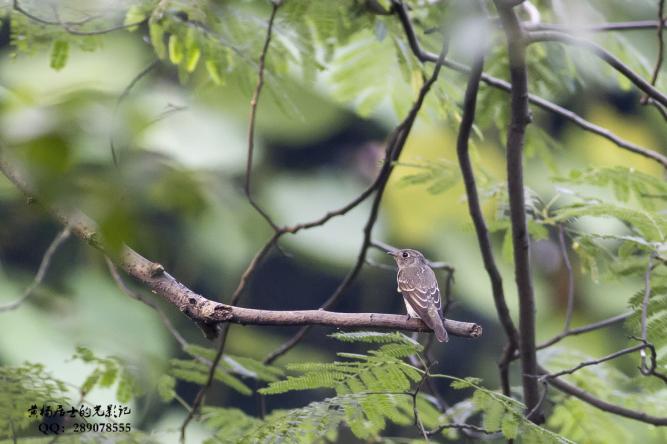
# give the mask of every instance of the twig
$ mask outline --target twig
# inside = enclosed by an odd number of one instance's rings
[[[530,122],[528,103],[527,69],[525,59],[525,50],[524,33],[515,12],[501,0],[494,0],[508,43],[509,68],[512,87],[511,100],[511,121],[508,129],[507,144],[507,175],[515,270],[515,277],[518,291],[519,305],[519,345],[522,373],[523,395],[527,410],[534,413],[529,419],[539,423],[543,421],[541,410],[538,406],[540,396],[537,381],[529,376],[537,373],[537,362],[535,342],[535,301],[530,271],[530,251],[525,208],[525,193],[523,179],[523,149],[526,125]]]
[[[640,373],[645,376],[654,376],[660,379],[667,384],[667,375],[661,373],[657,371],[657,354],[654,346],[651,342],[644,341],[640,338],[632,338],[639,340],[645,347],[649,349],[650,353],[650,364],[646,369],[642,366],[639,367]]]
[[[319,308],[324,311],[337,303],[337,302],[357,276],[361,270],[365,261],[368,249],[371,244],[371,234],[378,215],[380,203],[386,186],[397,161],[401,153],[419,111],[427,94],[438,77],[447,52],[447,45],[444,44],[431,76],[422,86],[416,100],[405,119],[396,127],[389,138],[384,161],[380,172],[374,184],[375,195],[373,200],[368,218],[363,230],[364,238],[354,266],[334,292]],[[264,359],[264,363],[269,364],[286,353],[300,342],[305,336],[311,327],[309,326],[303,328]]]
[[[663,28],[664,30],[664,18],[665,0],[659,0],[658,11],[658,17],[657,38],[658,42],[657,57],[656,63],[650,81],[651,85],[655,86],[663,63],[664,51]],[[642,98],[640,103],[644,105],[649,103],[649,97],[646,95]],[[665,109],[658,106],[658,108],[662,113]]]
[[[556,343],[569,336],[573,336],[582,334],[597,330],[617,323],[625,321],[628,317],[632,315],[632,311],[618,315],[580,327],[568,330],[567,332],[563,332],[544,342],[538,345],[537,348],[539,350],[547,348]],[[518,355],[513,357],[518,358]]]
[[[639,411],[614,404],[600,399],[580,388],[574,385],[568,383],[559,378],[549,379],[549,384],[562,392],[575,397],[601,410],[620,416],[646,423],[659,426],[667,426],[667,417],[659,417],[647,414]],[[545,374],[549,374],[546,370],[540,367],[539,372]]]
[[[0,306],[0,313],[13,310],[19,307],[32,295],[34,291],[42,282],[50,265],[53,256],[58,249],[70,236],[70,230],[66,225],[56,236],[50,244],[44,254],[32,282],[24,291],[21,297],[15,301],[6,305]]]
[[[525,29],[529,31],[544,31],[542,30],[569,32],[603,32],[624,31],[647,30],[655,29],[664,26],[665,20],[648,20],[621,22],[616,22],[604,23],[596,25],[561,24],[553,23],[525,24]]]
[[[430,374],[430,366],[427,366],[426,363],[422,362],[424,366],[424,372],[420,380],[415,389],[411,394],[412,398],[412,404],[413,410],[414,422],[417,427],[427,443],[430,442],[428,437],[429,435],[422,422],[420,418],[417,406],[417,399],[419,392],[425,381],[429,378]]]
[[[450,429],[467,430],[476,432],[487,435],[500,435],[501,431],[490,431],[478,426],[473,425],[469,424],[453,423],[450,423],[441,425],[434,429],[426,432],[430,436],[437,434],[446,429]]]
[[[461,121],[457,138],[457,155],[465,187],[469,212],[474,226],[485,269],[491,283],[492,293],[497,314],[506,335],[510,349],[509,356],[513,354],[518,345],[518,335],[507,306],[503,288],[502,278],[494,259],[488,231],[481,208],[480,202],[473,169],[469,154],[469,141],[475,117],[477,95],[484,65],[484,57],[481,53],[473,64],[465,91]],[[508,370],[509,360],[503,357],[509,354],[505,351],[498,364],[503,392],[506,396],[511,396]]]
[[[648,259],[647,266],[644,278],[644,283],[645,285],[641,308],[641,340],[644,345],[648,342],[647,333],[648,306],[651,293],[651,273],[653,269],[653,261],[655,253],[651,253]],[[646,354],[644,348],[640,353],[641,358],[640,369],[643,375],[650,373],[646,364]]]
[[[144,19],[135,23],[126,24],[114,26],[106,29],[91,31],[82,31],[72,28],[72,26],[81,25],[91,20],[89,18],[79,22],[72,22],[52,21],[41,18],[31,13],[22,7],[17,0],[13,0],[12,5],[13,10],[20,13],[30,19],[43,25],[54,26],[61,26],[70,34],[80,36],[88,36],[105,34],[124,29],[126,29],[142,25],[148,21],[148,19]]]
[[[279,228],[269,215],[256,203],[252,196],[251,189],[252,167],[254,151],[255,126],[257,113],[257,107],[264,83],[264,78],[265,62],[272,36],[273,27],[276,15],[281,2],[274,1],[272,4],[272,9],[268,24],[264,42],[259,58],[258,65],[258,79],[250,103],[250,111],[248,131],[248,143],[244,190],[246,196],[249,202],[253,207],[267,222],[277,232]]]
[[[113,280],[121,291],[130,297],[148,306],[156,311],[162,322],[169,332],[184,350],[187,347],[188,343],[175,327],[159,306],[149,299],[143,297],[140,293],[136,292],[129,288],[119,273],[117,268],[108,256],[104,258]]]
[[[655,88],[651,83],[647,82],[638,74],[634,72],[631,68],[600,46],[590,41],[563,33],[555,31],[536,31],[528,33],[525,37],[526,44],[530,44],[538,42],[557,42],[586,49],[604,61],[624,76],[648,96],[663,106],[667,106],[667,96]]]
[[[120,106],[124,99],[126,98],[137,83],[151,72],[159,63],[159,59],[155,59],[134,77],[118,97],[115,104],[112,116],[111,131],[110,139],[109,141],[113,162],[116,167],[118,166],[118,158],[114,141],[115,123]]]
[[[598,135],[610,141],[619,147],[634,153],[651,159],[661,164],[663,168],[667,168],[667,156],[657,152],[630,142],[618,136],[606,128],[593,124],[574,112],[533,94],[528,94],[528,101],[545,110],[553,113],[573,123],[584,130]],[[416,57],[423,62],[433,62],[437,61],[437,55],[422,49],[418,41],[413,27],[407,12],[401,13],[401,8],[395,8],[408,40],[411,49]],[[506,92],[510,93],[512,88],[510,82],[482,73],[481,80],[488,85]],[[443,62],[443,66],[462,73],[469,73],[471,68],[450,59]]]
[[[558,224],[559,245],[562,257],[567,273],[568,286],[567,289],[567,304],[565,321],[562,335],[567,335],[570,329],[571,322],[574,308],[574,278],[573,271],[567,250],[567,246],[564,234],[564,229],[562,224]]]
[[[605,356],[601,358],[584,361],[572,368],[564,370],[554,373],[546,374],[539,376],[539,380],[546,381],[565,375],[569,375],[581,369],[589,366],[598,365],[602,363],[636,351],[641,351],[648,347],[643,343],[632,347],[629,347]]]
[[[546,381],[542,381],[543,389],[543,390],[538,402],[526,415],[527,418],[532,418],[537,412],[541,410],[544,403],[547,397],[548,391],[548,385]]]

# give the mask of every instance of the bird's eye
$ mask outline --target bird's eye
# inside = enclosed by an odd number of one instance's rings
[[[403,252],[402,255],[403,258],[407,258],[409,255],[407,252]]]

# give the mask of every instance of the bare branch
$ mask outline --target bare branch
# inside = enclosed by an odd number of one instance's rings
[[[213,308],[219,313],[215,316],[222,322],[229,322],[244,325],[301,326],[305,325],[310,326],[318,325],[340,328],[368,328],[395,329],[407,331],[432,332],[433,331],[417,318],[408,318],[404,315],[400,315],[377,313],[343,313],[326,311],[321,309],[314,310],[275,311],[254,309],[231,306],[224,304],[218,304]],[[445,323],[448,333],[451,328],[454,336],[473,338],[481,336],[483,328],[477,324],[446,319]]]
[[[658,9],[658,16],[657,41],[658,41],[657,58],[656,63],[651,78],[651,85],[655,86],[663,63],[664,51],[663,29],[665,24],[664,21],[665,0],[659,0]],[[644,105],[648,103],[656,103],[648,99],[650,98],[646,95],[641,99],[640,103]],[[656,104],[657,108],[665,118],[667,118],[664,107]]]
[[[659,426],[667,426],[667,417],[658,417],[641,412],[634,409],[623,407],[600,399],[580,388],[574,385],[568,383],[559,378],[549,379],[549,384],[562,392],[575,397],[601,410],[620,416],[636,420],[642,422]],[[545,369],[539,368],[540,373],[549,374]]]
[[[645,347],[649,349],[650,353],[650,363],[647,367],[643,361],[639,368],[641,374],[645,376],[654,376],[658,378],[667,384],[667,375],[661,373],[657,371],[657,353],[653,344],[639,338],[633,338],[634,339],[639,340]],[[640,351],[644,353],[644,350]]]
[[[325,310],[333,306],[340,298],[355,279],[361,270],[365,261],[368,249],[371,244],[371,234],[379,212],[379,208],[384,191],[392,172],[406,142],[418,113],[422,106],[425,98],[438,77],[447,52],[447,45],[444,44],[432,74],[425,82],[421,88],[417,98],[405,119],[396,127],[390,136],[387,145],[384,162],[377,179],[373,185],[375,193],[368,219],[363,229],[364,237],[354,266],[334,292],[319,308]],[[291,338],[264,359],[264,363],[271,363],[297,345],[305,336],[311,327],[307,326],[300,330]]]
[[[66,225],[56,236],[50,244],[44,254],[34,278],[32,282],[24,291],[21,297],[15,301],[6,305],[0,306],[0,313],[13,310],[19,307],[32,295],[34,291],[42,282],[50,265],[53,256],[60,246],[69,238],[70,234],[69,228]]]
[[[264,83],[265,62],[272,36],[272,32],[275,19],[280,3],[278,2],[273,2],[264,42],[259,58],[258,65],[258,79],[250,103],[250,111],[248,131],[248,140],[247,159],[245,176],[244,191],[248,200],[253,207],[267,222],[276,231],[278,231],[278,227],[268,214],[256,203],[252,196],[251,189],[251,185],[252,167],[254,151],[255,126],[257,113],[257,107]]]
[[[42,25],[55,26],[61,26],[70,34],[80,36],[88,36],[105,34],[124,29],[131,28],[142,25],[148,21],[148,19],[144,19],[135,23],[119,25],[100,30],[88,31],[82,31],[74,28],[73,26],[79,26],[90,21],[92,19],[86,19],[79,22],[72,22],[52,21],[41,18],[29,12],[20,5],[18,0],[13,0],[12,6],[13,10]]]
[[[529,376],[537,373],[537,362],[535,342],[535,313],[536,309],[530,270],[530,245],[528,235],[525,207],[525,195],[523,177],[523,150],[526,126],[530,121],[528,105],[528,85],[525,52],[524,34],[515,12],[501,1],[495,1],[508,44],[509,68],[512,87],[511,100],[511,121],[508,128],[507,145],[507,171],[508,189],[516,281],[519,301],[519,345],[524,399],[528,412],[535,413],[529,419],[539,423],[544,419],[539,404],[540,395],[537,381]]]
[[[560,24],[552,23],[548,23],[532,24],[526,23],[524,28],[528,31],[548,31],[575,32],[602,32],[646,30],[656,29],[665,24],[664,18],[662,21],[656,20],[648,20],[621,22],[602,23],[597,25]]]
[[[553,113],[573,123],[584,130],[598,135],[610,141],[619,147],[651,159],[661,164],[663,168],[667,168],[667,156],[657,152],[630,142],[616,135],[606,128],[593,124],[574,112],[533,94],[528,94],[528,101],[545,110]],[[434,63],[437,59],[437,55],[424,50],[420,46],[413,27],[407,12],[401,13],[401,8],[395,8],[407,37],[410,46],[415,56],[422,62],[429,61]],[[482,73],[481,80],[488,85],[506,92],[510,93],[512,88],[510,82]],[[471,68],[452,60],[444,60],[443,66],[462,73],[469,73]]]
[[[537,350],[545,349],[569,336],[573,336],[582,334],[597,330],[623,321],[632,315],[632,311],[619,315],[580,327],[568,330],[567,332],[563,332],[537,346]],[[513,357],[518,359],[518,355]]]
[[[118,97],[115,104],[112,116],[111,130],[111,134],[109,142],[113,162],[115,166],[118,166],[118,156],[115,147],[114,139],[115,125],[118,112],[122,103],[137,83],[151,72],[159,63],[159,59],[155,59],[134,77]]]
[[[628,354],[645,349],[647,345],[643,343],[632,347],[629,347],[605,356],[601,358],[584,361],[572,368],[549,374],[539,376],[539,379],[547,381],[565,375],[569,375],[581,369],[589,366],[598,365],[602,363],[619,357]]]
[[[590,41],[563,33],[555,31],[535,31],[525,35],[525,40],[527,44],[539,42],[557,42],[586,49],[604,61],[633,83],[648,96],[663,106],[667,106],[667,96],[658,90],[629,67],[613,55],[600,46]]]
[[[653,268],[653,261],[655,253],[652,253],[648,259],[647,266],[644,278],[644,283],[645,285],[641,308],[641,340],[643,344],[646,344],[648,340],[647,336],[648,330],[647,320],[648,318],[648,308],[651,292],[651,275]],[[640,369],[643,375],[651,373],[646,364],[646,354],[644,349],[641,350],[641,360]]]
[[[509,343],[510,353],[504,353],[499,363],[500,376],[503,393],[507,396],[511,395],[508,369],[509,359],[504,356],[511,356],[518,345],[518,335],[507,306],[503,288],[502,277],[496,265],[485,220],[482,212],[473,169],[469,154],[469,141],[475,117],[477,95],[484,65],[484,58],[482,54],[474,62],[471,70],[464,97],[462,117],[457,138],[457,155],[465,187],[469,212],[474,225],[485,268],[491,284],[492,292],[497,314]]]
[[[469,424],[457,423],[450,423],[446,424],[443,424],[434,429],[426,432],[430,436],[431,436],[439,433],[446,429],[455,429],[463,431],[466,430],[475,432],[486,435],[501,435],[501,431],[493,431],[487,430],[481,427]],[[493,436],[486,439],[496,439],[500,436]]]
[[[424,371],[422,377],[417,385],[415,389],[411,394],[412,398],[412,404],[413,410],[414,422],[417,427],[427,443],[431,441],[428,439],[429,434],[425,428],[420,418],[417,406],[417,398],[422,387],[425,381],[429,378],[430,374],[430,367],[423,361]]]

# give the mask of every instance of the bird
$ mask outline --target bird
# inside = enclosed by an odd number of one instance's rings
[[[444,326],[444,317],[442,313],[442,306],[439,288],[435,274],[423,254],[413,249],[401,249],[392,251],[386,253],[393,256],[398,267],[397,280],[398,286],[397,291],[402,294],[406,307],[408,319],[412,317],[419,318],[434,331],[436,337],[439,342],[448,342],[448,335]]]

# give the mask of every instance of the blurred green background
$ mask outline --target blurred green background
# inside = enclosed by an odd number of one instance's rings
[[[8,23],[2,22],[0,70],[0,142],[29,163],[40,191],[50,198],[76,204],[100,223],[104,234],[117,243],[123,240],[195,291],[215,300],[227,301],[249,261],[272,233],[243,196],[249,99],[255,79],[231,77],[220,87],[198,71],[183,85],[167,61],[140,80],[121,103],[117,100],[133,78],[155,58],[142,39],[143,31],[115,33],[98,38],[99,48],[92,52],[71,48],[65,68],[57,71],[50,68],[48,47],[30,56],[11,54]],[[355,70],[359,82],[385,89],[376,104],[360,103],[338,88],[336,77],[348,64],[344,48],[311,84],[292,72],[270,80],[259,107],[253,187],[257,201],[280,225],[308,221],[348,202],[374,180],[386,137],[414,96],[414,86],[388,67]],[[153,310],[121,294],[110,277],[101,254],[77,239],[69,239],[55,256],[45,280],[30,300],[17,310],[0,314],[0,365],[41,361],[56,377],[77,384],[91,371],[84,364],[68,360],[77,345],[86,345],[100,355],[116,355],[127,361],[144,382],[147,396],[134,403],[132,423],[144,430],[161,430],[163,442],[174,441],[184,410],[176,404],[162,405],[153,392],[156,378],[165,371],[169,358],[183,355]],[[504,344],[460,182],[435,194],[426,184],[411,185],[405,178],[423,171],[423,165],[442,164],[445,172],[456,164],[455,140],[460,110],[456,107],[465,84],[464,76],[444,69],[439,82],[450,107],[433,105],[420,115],[385,194],[373,238],[398,246],[420,249],[430,259],[449,263],[456,269],[450,318],[482,323],[485,335],[479,340],[457,339],[431,349],[440,373],[481,376],[491,388],[498,385],[496,362]],[[369,207],[367,203],[321,227],[286,236],[255,273],[240,304],[248,307],[283,310],[316,308],[330,295],[355,261]],[[535,122],[529,128],[525,182],[545,203],[558,193],[553,177],[590,166],[623,165],[661,177],[663,171],[657,165],[625,151],[554,116],[533,108]],[[575,59],[581,75],[580,84],[551,91],[551,98],[634,143],[665,153],[666,126],[654,109],[639,105],[640,95],[596,61]],[[0,177],[0,305],[15,300],[31,281],[47,246],[60,229],[38,206],[32,205],[5,179]],[[566,302],[566,274],[553,232],[532,244],[538,312],[538,342],[561,331]],[[627,298],[642,287],[641,279],[582,276],[576,257],[572,255],[577,276],[574,327],[627,311]],[[395,290],[395,272],[368,265],[334,310],[403,313],[403,302]],[[485,138],[474,137],[473,156],[482,188],[489,189],[505,178],[503,134],[495,127],[505,125],[505,113],[489,113],[479,127]],[[231,326],[228,352],[260,359],[290,336],[295,329]],[[655,32],[643,30],[595,37],[639,56],[640,69],[649,72],[656,54]],[[626,335],[620,325],[588,335],[564,340],[562,345],[596,357],[619,349]],[[299,347],[277,362],[331,360],[337,344],[325,335],[331,330],[315,327]],[[653,18],[656,2],[592,2],[608,21]],[[492,236],[509,303],[516,317],[516,294],[511,263],[502,252],[503,232]],[[255,415],[256,400],[216,385],[207,402],[237,406]],[[187,340],[209,346],[198,329],[171,306],[163,307]],[[269,408],[297,407],[321,396],[315,392],[267,399]],[[641,424],[618,419],[639,440],[661,439]],[[368,52],[390,47],[389,38],[379,41],[370,32],[357,38]],[[578,221],[578,229],[623,230],[611,220]],[[509,99],[483,85],[480,107]],[[183,398],[191,401],[198,387],[184,383],[177,388]],[[97,391],[89,396],[100,403],[113,398],[113,392]],[[491,198],[484,205],[491,221],[500,210]],[[100,2],[93,7],[123,11],[126,5]],[[119,166],[114,168],[110,151],[110,136],[118,150]],[[619,358],[618,367],[634,372],[634,361]],[[382,253],[371,249],[372,260],[392,265]],[[253,5],[259,18],[268,16],[265,3]],[[506,78],[503,66],[489,66],[488,71]],[[542,74],[536,69],[531,80],[537,89]],[[462,396],[443,387],[453,402]],[[529,56],[540,58],[540,50],[535,46]],[[34,2],[35,11],[49,13]],[[205,434],[196,423],[191,428]]]

